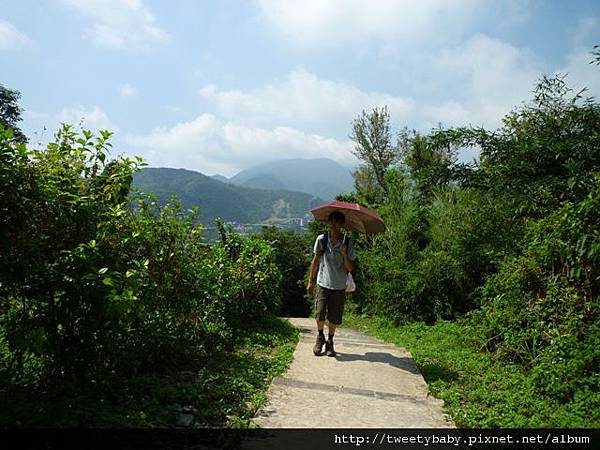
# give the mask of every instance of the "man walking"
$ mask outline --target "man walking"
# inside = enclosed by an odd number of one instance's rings
[[[328,356],[335,356],[333,339],[336,327],[341,324],[344,306],[347,273],[352,271],[354,258],[351,241],[342,234],[341,229],[345,223],[345,215],[338,211],[333,211],[328,218],[329,232],[318,236],[314,246],[314,256],[312,260],[307,288],[308,293],[312,292],[314,282],[317,281],[316,292],[316,317],[318,333],[317,340],[312,352],[317,356],[322,354],[323,345]],[[325,318],[328,322],[328,340],[325,342],[324,330]]]

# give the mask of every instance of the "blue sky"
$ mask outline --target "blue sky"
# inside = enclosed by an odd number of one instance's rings
[[[22,92],[23,121],[21,127],[34,143],[49,139],[61,122],[82,123],[85,128],[114,130],[114,154],[142,155],[151,166],[179,167],[230,176],[247,167],[273,159],[328,157],[345,164],[352,164],[351,121],[363,110],[388,104],[394,131],[407,127],[425,132],[435,126],[479,125],[494,128],[500,125],[502,116],[531,97],[531,90],[541,74],[568,73],[568,83],[574,88],[588,87],[590,95],[600,95],[600,68],[590,65],[592,45],[600,43],[600,2],[589,0],[560,1],[472,0],[258,0],[254,1],[114,0],[4,0],[0,9],[0,83]]]

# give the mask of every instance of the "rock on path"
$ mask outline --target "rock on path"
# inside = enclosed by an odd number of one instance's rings
[[[455,426],[442,412],[443,402],[427,395],[427,386],[412,357],[405,349],[384,342],[352,329],[338,328],[334,340],[337,357],[314,356],[312,350],[316,337],[316,324],[313,318],[290,318],[291,323],[299,328],[301,336],[294,354],[294,359],[287,373],[275,379],[269,389],[267,403],[253,418],[254,423],[264,428],[442,428]]]

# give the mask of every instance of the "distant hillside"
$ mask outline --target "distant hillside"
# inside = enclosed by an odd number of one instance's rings
[[[224,176],[217,174],[213,175],[210,177],[212,178],[222,182],[229,182],[229,179]]]
[[[242,171],[227,181],[242,186],[267,189],[284,189],[308,193],[331,201],[338,193],[345,193],[353,191],[353,180],[350,169],[344,167],[331,159],[322,158],[318,159],[293,159],[276,161],[260,165]]]
[[[301,217],[308,212],[311,207],[324,202],[324,200],[305,193],[282,190],[271,190],[247,188],[225,183],[197,172],[183,169],[159,168],[145,168],[134,176],[133,186],[145,192],[155,192],[161,202],[168,200],[173,194],[177,195],[186,208],[196,205],[200,208],[202,222],[209,224],[216,217],[240,223],[259,223],[271,218]]]
[[[286,188],[285,184],[279,177],[266,173],[265,174],[261,174],[251,178],[238,185],[245,187],[265,189],[284,189]]]

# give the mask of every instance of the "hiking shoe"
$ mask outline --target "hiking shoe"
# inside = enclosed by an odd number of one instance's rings
[[[326,342],[325,341],[325,337],[318,334],[316,342],[313,348],[313,352],[315,356],[321,355],[323,346]]]
[[[325,349],[327,356],[336,356],[336,353],[334,349],[334,344],[332,340],[328,340],[325,345]]]

